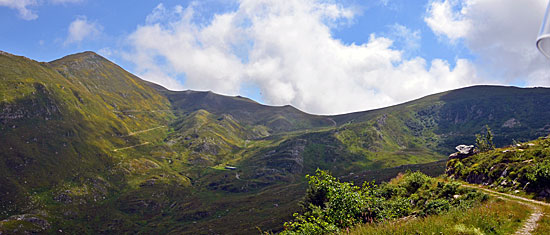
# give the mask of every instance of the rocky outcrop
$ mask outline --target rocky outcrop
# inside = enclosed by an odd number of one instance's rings
[[[296,176],[301,174],[304,169],[304,161],[303,152],[308,142],[306,139],[296,139],[295,140],[287,141],[283,143],[276,148],[265,152],[252,163],[255,167],[253,173],[245,176],[246,178],[267,183],[285,181],[289,182],[294,180]]]
[[[450,155],[449,156],[449,160],[457,158],[458,159],[462,159],[473,155],[479,152],[478,151],[473,145],[459,145],[454,148],[459,152],[457,152]]]
[[[502,124],[502,127],[509,128],[513,128],[521,126],[521,123],[517,120],[514,118],[510,118],[512,119],[509,119]]]
[[[492,183],[493,181],[491,178],[484,174],[481,174],[471,173],[466,177],[466,181],[469,183],[477,184],[488,185]]]
[[[7,124],[12,123],[18,120],[39,119],[46,120],[50,120],[60,113],[60,108],[54,99],[50,97],[49,91],[40,83],[34,84],[35,90],[33,96],[26,99],[20,99],[13,103],[0,102],[0,124]]]
[[[15,215],[8,218],[4,220],[0,221],[0,234],[44,234],[51,226],[49,222],[41,215],[31,214],[23,214],[21,215]]]
[[[264,159],[268,160],[267,165],[268,169],[269,168],[275,169],[283,173],[293,173],[291,174],[301,173],[303,168],[303,160],[302,153],[306,145],[307,141],[302,139],[297,139],[288,145],[287,148],[275,150],[273,150],[264,155]]]
[[[461,170],[459,169],[455,169],[457,168],[454,164],[455,161],[450,161],[453,160],[460,160],[471,156],[479,152],[473,145],[459,145],[454,148],[459,152],[452,153],[454,154],[449,155],[445,173],[452,178],[458,177],[455,175]],[[477,182],[481,182],[481,181],[486,178],[482,176],[472,175],[465,180],[472,183]]]

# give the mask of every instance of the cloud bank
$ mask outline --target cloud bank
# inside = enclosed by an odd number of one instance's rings
[[[434,33],[448,38],[452,41],[462,40],[472,53],[479,57],[476,66],[478,71],[483,71],[483,76],[499,79],[502,83],[523,82],[528,86],[550,86],[550,64],[536,49],[535,42],[546,7],[547,0],[523,0],[519,1],[501,0],[466,0],[462,1],[450,0],[433,0],[429,5],[425,21]]]
[[[280,1],[258,0],[240,0],[236,10],[216,15],[206,22],[196,22],[200,13],[196,10],[199,3],[192,4],[185,8],[180,5],[168,10],[160,3],[147,18],[146,24],[140,26],[127,38],[132,49],[124,57],[135,63],[140,76],[173,89],[212,90],[219,93],[231,95],[239,94],[244,84],[253,84],[259,88],[265,103],[276,105],[291,104],[308,112],[322,114],[332,114],[365,110],[394,104],[437,92],[478,83],[479,79],[474,65],[469,60],[457,58],[455,67],[447,61],[439,59],[428,61],[420,57],[406,58],[404,49],[417,49],[420,36],[418,32],[401,25],[394,25],[394,34],[400,35],[408,48],[396,49],[391,39],[371,33],[367,42],[362,44],[346,44],[332,36],[331,30],[342,25],[349,24],[357,15],[353,8],[330,0],[296,0]],[[175,77],[185,77],[183,84]]]

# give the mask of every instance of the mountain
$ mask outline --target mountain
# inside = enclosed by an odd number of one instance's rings
[[[512,139],[525,141],[549,134],[549,121],[550,108],[544,104],[550,99],[548,88],[525,88],[494,86],[475,86],[445,92],[429,96],[399,105],[371,111],[340,115],[332,118],[339,123],[348,122],[360,122],[371,119],[384,114],[389,113],[404,117],[405,125],[416,135],[425,135],[427,130],[445,138],[438,144],[444,148],[443,152],[451,152],[456,143],[465,142],[473,143],[472,133],[482,131],[485,125],[490,126],[496,134],[495,143],[500,146],[510,143]]]
[[[256,225],[264,230],[280,231],[283,221],[288,221],[306,189],[305,175],[314,173],[317,168],[329,170],[336,176],[356,181],[389,179],[403,169],[423,169],[429,173],[442,173],[444,160],[457,144],[473,143],[476,135],[489,125],[495,134],[495,142],[500,146],[547,135],[550,131],[550,109],[544,105],[550,101],[550,89],[489,86],[476,86],[440,93],[402,104],[376,110],[332,116],[310,115],[290,106],[267,106],[243,97],[230,97],[202,91],[171,91],[152,83],[144,81],[104,58],[92,52],[79,53],[46,63],[2,52],[0,56],[0,204],[0,232],[52,232],[61,229],[66,232],[109,233],[185,233],[190,234],[221,233],[257,233]]]
[[[167,91],[163,92],[172,103],[174,110],[185,113],[201,110],[205,110],[217,115],[228,114],[240,121],[243,125],[255,126],[257,125],[267,127],[271,134],[283,131],[287,131],[329,126],[333,126],[337,124],[329,117],[318,116],[305,113],[289,105],[278,107],[263,105],[249,99],[238,96],[234,97],[222,96],[209,91],[203,92],[191,91],[190,90],[181,92]]]

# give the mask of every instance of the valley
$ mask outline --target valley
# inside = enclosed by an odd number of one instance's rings
[[[318,169],[327,170],[340,179],[358,182],[374,180],[378,182],[389,180],[407,169],[418,170],[432,176],[443,175],[447,158],[457,144],[475,144],[475,134],[483,132],[486,124],[492,128],[497,148],[546,136],[550,133],[550,89],[491,86],[474,86],[432,95],[395,106],[362,112],[329,116],[307,114],[291,106],[267,106],[244,97],[223,96],[209,91],[172,91],[141,79],[92,51],[76,54],[50,62],[40,62],[3,52],[0,57],[0,195],[0,232],[24,232],[51,233],[61,230],[67,233],[151,233],[196,234],[228,233],[253,234],[259,230],[278,232],[283,229],[283,221],[290,221],[308,187],[305,175],[314,173]],[[468,180],[469,172],[464,171],[455,177]]]

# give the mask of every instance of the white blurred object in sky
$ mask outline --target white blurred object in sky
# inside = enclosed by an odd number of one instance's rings
[[[539,35],[537,39],[537,46],[540,51],[547,57],[550,58],[550,2],[549,4],[546,11],[546,12],[541,28]]]

